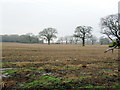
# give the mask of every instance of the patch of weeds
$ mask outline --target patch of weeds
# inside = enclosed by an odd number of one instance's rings
[[[61,81],[62,80],[53,76],[43,76],[39,78],[42,79],[53,82],[54,83],[60,83]]]
[[[100,76],[108,78],[112,78],[113,77],[106,74],[103,74]]]
[[[107,74],[103,74],[100,76],[107,77],[109,76]]]
[[[13,64],[10,62],[0,62],[0,64]]]
[[[12,63],[10,62],[0,62],[0,65],[2,65],[2,67],[12,67]]]
[[[120,83],[118,83],[113,87],[116,88],[120,88]]]
[[[92,76],[82,76],[81,75],[80,80],[91,77]]]
[[[42,67],[38,67],[38,70],[44,70],[44,68]]]
[[[19,71],[19,69],[7,69],[6,71],[5,69],[3,73],[13,74]]]
[[[34,71],[32,70],[37,70],[37,68],[33,67],[27,67],[23,69],[28,69]]]
[[[32,77],[36,77],[35,73],[34,75],[33,73]]]
[[[64,67],[63,66],[64,70],[76,70],[77,68],[73,65],[68,65]]]
[[[94,88],[94,86],[90,84],[85,87],[86,88]]]
[[[42,76],[41,75],[40,80],[33,81],[28,83],[26,83],[20,86],[22,88],[34,88],[32,87],[46,88],[53,89],[54,90],[55,88],[59,88],[65,90],[67,90],[64,88],[67,88],[71,87],[72,88],[71,84],[72,86],[71,82],[73,82],[73,80],[71,79],[61,79],[54,76]]]
[[[31,70],[37,70],[37,68],[33,67],[28,68]]]
[[[95,88],[105,88],[105,86],[95,86]]]
[[[114,72],[111,70],[104,70],[104,72]]]
[[[57,85],[61,83],[61,79],[57,78],[53,76],[43,76],[39,78],[41,79],[39,80],[34,81],[32,82],[26,83],[23,85],[19,87],[24,88],[37,87],[37,86],[40,87],[38,86],[45,87],[54,88],[54,86],[58,87],[60,85]],[[33,76],[34,76],[34,75],[33,74]]]
[[[32,82],[26,83],[25,84],[20,86],[22,88],[26,88],[35,87],[42,83],[45,84],[45,82],[41,81],[37,81],[37,80]]]

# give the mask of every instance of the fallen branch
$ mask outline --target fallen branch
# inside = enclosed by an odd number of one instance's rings
[[[116,48],[118,47],[116,46],[120,46],[120,40],[118,39],[116,39],[116,45],[111,48],[108,48],[104,53],[108,52],[108,51],[112,50],[112,52],[113,54],[113,50]]]
[[[103,53],[109,52],[108,51],[112,50],[112,54],[113,52],[113,51],[117,46],[118,45],[113,46],[115,47],[109,48]]]

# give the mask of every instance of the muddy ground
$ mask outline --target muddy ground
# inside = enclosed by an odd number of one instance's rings
[[[52,89],[61,89],[65,90],[69,89],[90,88],[120,88],[120,85],[118,81],[119,77],[118,76],[118,50],[114,50],[114,53],[110,52],[106,53],[103,52],[109,47],[106,45],[85,45],[87,46],[83,47],[80,45],[61,45],[55,44],[57,45],[36,44],[29,44],[9,43],[3,43],[2,46],[3,46],[2,51],[2,60],[1,64],[3,69],[0,70],[2,73],[1,78],[2,76],[2,80],[1,84],[3,88],[31,88]]]

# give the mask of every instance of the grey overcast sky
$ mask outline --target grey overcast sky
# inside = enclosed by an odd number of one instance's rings
[[[118,12],[118,4],[119,0],[0,0],[0,29],[2,32],[2,34],[19,34],[19,35],[27,33],[33,33],[36,35],[45,28],[50,27],[56,28],[58,32],[58,37],[69,35],[71,35],[73,34],[76,27],[81,25],[92,26],[93,28],[93,34],[99,37],[100,35],[100,28],[99,24],[100,22],[100,18],[104,17],[108,15],[115,14]]]

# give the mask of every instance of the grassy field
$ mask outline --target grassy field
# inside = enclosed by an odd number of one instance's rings
[[[117,62],[118,54],[118,50],[114,50],[114,53],[110,52],[106,53],[103,52],[109,47],[106,45],[86,45],[84,48],[80,45],[61,45],[55,44],[57,45],[36,44],[29,44],[9,43],[3,43],[2,46],[2,60],[1,64],[4,69],[2,72],[4,76],[1,78],[3,79],[1,83],[4,89],[5,88],[31,88],[52,89],[60,89],[65,90],[70,89],[89,88],[120,88],[120,84],[118,82],[118,60]]]

